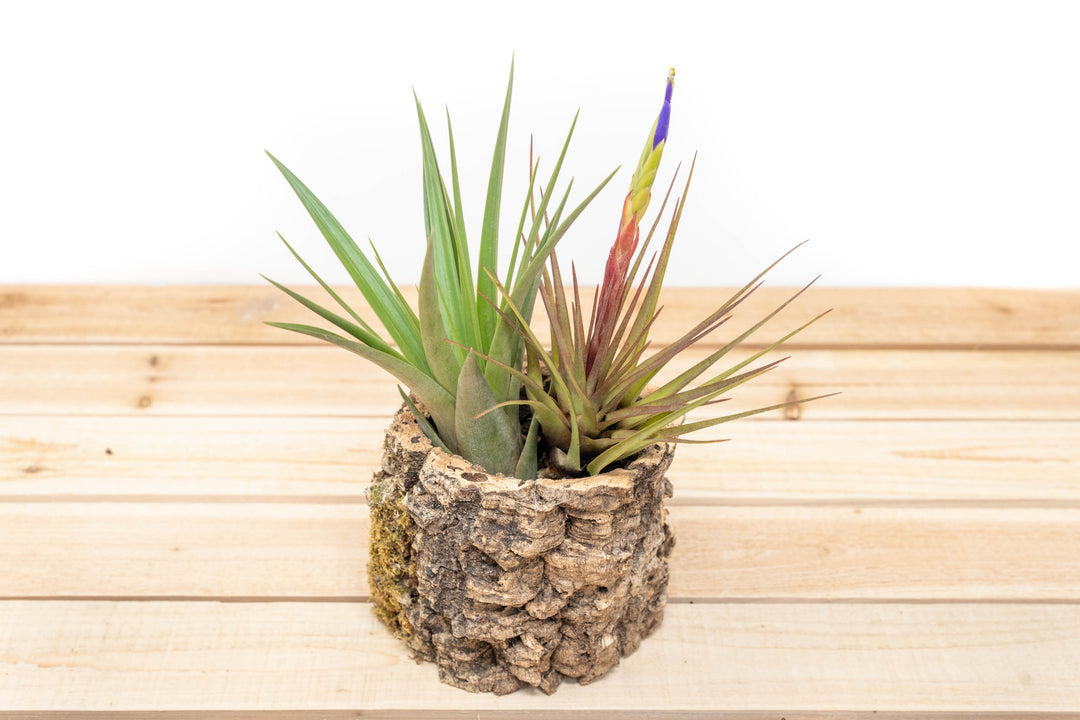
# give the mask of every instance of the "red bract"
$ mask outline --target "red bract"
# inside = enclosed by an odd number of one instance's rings
[[[597,302],[595,321],[591,327],[586,356],[586,373],[591,374],[602,344],[609,340],[615,325],[619,311],[624,301],[627,276],[631,261],[638,246],[639,234],[638,222],[632,211],[632,199],[629,193],[623,207],[623,219],[615,242],[609,253],[602,284]]]

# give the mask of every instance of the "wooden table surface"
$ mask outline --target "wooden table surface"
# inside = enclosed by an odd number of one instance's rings
[[[731,442],[681,447],[670,475],[675,488],[670,517],[677,539],[666,618],[661,628],[607,677],[587,687],[566,682],[552,698],[529,690],[502,697],[469,694],[438,683],[433,665],[415,663],[375,620],[366,601],[367,487],[397,395],[393,381],[354,356],[261,325],[267,319],[300,320],[305,312],[269,287],[90,287],[0,286],[0,718],[123,717],[348,718],[901,717],[1080,717],[1080,291],[822,289],[809,292],[775,328],[775,336],[828,306],[836,310],[789,347],[790,361],[737,394],[730,408],[840,390],[843,395],[806,406],[798,419],[775,414],[723,427]],[[668,291],[658,343],[700,317],[727,294],[713,289]],[[765,290],[739,314],[748,318],[778,302],[784,291]]]

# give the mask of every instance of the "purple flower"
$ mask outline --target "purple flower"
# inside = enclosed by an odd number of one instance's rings
[[[669,72],[663,105],[658,118],[657,125],[653,140],[652,147],[654,149],[662,142],[666,140],[669,127],[674,74],[673,70]]]

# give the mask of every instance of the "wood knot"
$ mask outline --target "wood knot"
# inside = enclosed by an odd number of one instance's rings
[[[141,395],[136,403],[136,407],[140,409],[144,409],[149,408],[152,404],[152,400],[151,396],[147,395]]]
[[[29,298],[27,294],[19,292],[9,292],[0,294],[0,308],[12,308],[19,307],[28,303]]]
[[[786,405],[783,408],[783,415],[786,420],[799,420],[802,415],[802,406],[799,400],[799,395],[796,387],[792,387],[785,400]]]

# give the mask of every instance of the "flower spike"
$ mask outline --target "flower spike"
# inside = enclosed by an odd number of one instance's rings
[[[552,252],[539,290],[551,329],[551,351],[546,351],[532,335],[526,338],[530,369],[538,363],[545,367],[526,386],[527,398],[510,401],[546,411],[533,414],[542,434],[550,468],[561,474],[596,474],[659,441],[712,442],[684,440],[683,435],[740,418],[802,403],[795,397],[784,403],[700,420],[689,420],[688,415],[727,399],[730,391],[776,367],[781,361],[765,362],[762,358],[818,319],[821,315],[727,368],[720,361],[802,294],[801,290],[734,339],[719,342],[719,347],[675,377],[652,386],[661,373],[673,374],[670,366],[683,352],[700,343],[728,321],[733,310],[761,284],[764,271],[693,328],[647,356],[650,330],[660,313],[659,300],[665,272],[695,167],[692,162],[683,193],[676,197],[662,248],[644,263],[656,227],[666,207],[676,180],[662,197],[656,221],[643,232],[639,229],[650,206],[651,192],[669,135],[674,69],[669,71],[662,105],[638,159],[622,209],[617,233],[588,317],[588,331],[583,330],[584,313],[575,273],[570,305],[563,299],[566,291],[556,256]]]
[[[610,251],[600,292],[596,322],[591,330],[586,357],[586,371],[591,374],[594,364],[604,351],[605,339],[609,339],[614,329],[623,300],[629,267],[638,243],[640,221],[648,207],[651,197],[651,189],[663,152],[670,124],[671,100],[675,73],[674,68],[669,68],[663,105],[650,133],[631,181],[630,189],[624,203],[619,228],[615,242]]]
[[[639,221],[647,209],[651,196],[651,187],[655,178],[669,131],[672,93],[675,73],[674,68],[669,68],[663,104],[647,143],[643,151],[631,182],[630,195],[633,216]],[[624,223],[628,219],[624,210]]]

